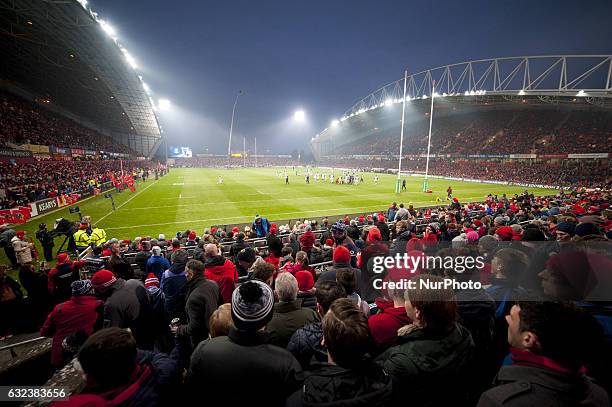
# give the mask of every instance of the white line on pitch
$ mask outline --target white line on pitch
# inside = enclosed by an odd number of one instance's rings
[[[145,191],[152,186],[156,184],[160,180],[156,180],[145,188],[140,191],[136,193],[130,198],[125,202],[116,208],[116,211],[112,211],[112,210],[107,214],[101,218],[97,220],[97,223],[99,223],[106,218],[123,207],[124,206],[141,193]]]

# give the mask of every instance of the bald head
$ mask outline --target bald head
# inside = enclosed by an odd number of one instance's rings
[[[210,257],[217,256],[218,254],[218,249],[216,245],[211,243],[210,243],[205,246],[205,255],[206,257]]]

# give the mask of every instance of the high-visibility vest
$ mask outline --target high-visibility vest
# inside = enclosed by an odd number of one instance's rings
[[[90,237],[85,230],[80,229],[75,232],[73,236],[77,248],[82,249],[86,248],[90,243]]]
[[[107,241],[106,237],[106,233],[104,229],[98,228],[94,228],[90,236],[90,243],[94,245],[94,246],[98,246],[106,242]]]

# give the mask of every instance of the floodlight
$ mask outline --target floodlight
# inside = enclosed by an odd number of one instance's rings
[[[299,110],[294,113],[294,120],[298,122],[304,122],[305,120],[305,113],[303,110]]]
[[[331,126],[334,127],[338,126],[339,122],[337,119],[334,119],[333,121],[332,119]]]
[[[158,104],[159,108],[162,110],[167,110],[171,108],[171,104],[170,100],[166,99],[159,99]]]
[[[391,99],[386,99],[384,104],[386,105],[384,106],[391,106],[393,104],[393,100]]]

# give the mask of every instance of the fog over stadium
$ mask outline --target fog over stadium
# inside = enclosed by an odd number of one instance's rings
[[[256,136],[261,147],[276,153],[290,152],[289,143],[305,143],[359,99],[383,85],[402,76],[405,69],[410,73],[457,62],[488,58],[528,55],[571,54],[604,54],[609,52],[612,27],[608,24],[609,2],[591,0],[588,5],[570,1],[517,1],[499,4],[488,1],[384,2],[349,1],[289,3],[284,1],[191,2],[180,7],[170,7],[162,1],[139,2],[111,1],[89,3],[115,28],[118,35],[136,57],[146,79],[156,95],[169,98],[177,108],[176,117],[170,112],[160,118],[169,133],[184,144],[193,145],[195,150],[207,146],[210,152],[223,153],[227,147],[216,140],[226,139],[235,95],[241,89],[247,93],[239,100],[236,119],[236,149],[242,149],[242,136],[247,136],[249,145]],[[308,127],[287,127],[280,124],[300,107],[308,113]]]

